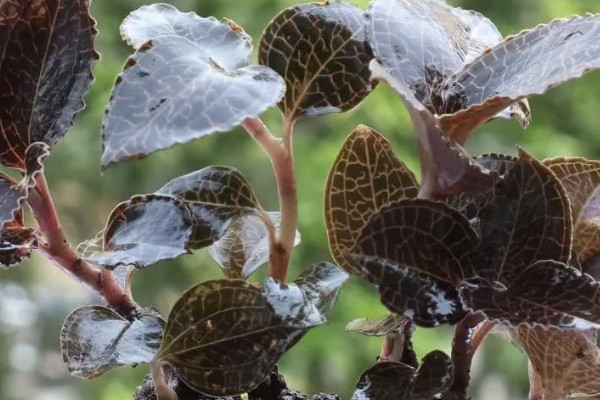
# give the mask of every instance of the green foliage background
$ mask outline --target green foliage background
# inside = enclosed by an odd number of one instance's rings
[[[172,178],[209,165],[230,165],[238,168],[250,179],[266,210],[275,210],[278,205],[270,163],[242,129],[206,138],[153,155],[145,159],[114,166],[101,177],[99,165],[101,146],[101,122],[115,77],[131,50],[121,41],[118,31],[120,21],[130,12],[150,0],[95,0],[91,6],[101,32],[96,44],[103,57],[95,70],[97,80],[87,98],[88,108],[77,118],[75,127],[47,161],[48,178],[66,228],[75,243],[91,237],[100,229],[113,206],[135,194],[153,191]],[[97,302],[82,288],[38,256],[9,272],[0,272],[0,400],[69,400],[73,399],[102,400],[128,399],[147,372],[146,366],[115,371],[89,383],[68,376],[60,358],[58,336],[62,322],[70,310],[80,305]],[[389,88],[382,85],[358,109],[346,114],[300,121],[295,134],[302,243],[295,251],[290,276],[295,276],[312,262],[330,259],[323,219],[323,190],[328,170],[345,138],[358,123],[373,126],[391,140],[398,155],[414,170],[419,170],[416,149],[409,119],[400,101]],[[539,158],[567,155],[600,159],[600,71],[552,91],[544,97],[531,99],[534,123],[524,132],[514,121],[494,121],[482,127],[467,148],[474,154],[491,152],[515,154],[517,143]],[[381,316],[385,312],[374,289],[355,278],[345,287],[329,323],[310,332],[280,363],[291,387],[307,392],[336,392],[349,399],[360,372],[374,362],[381,340],[345,333],[344,326],[352,318]],[[134,294],[141,305],[155,305],[165,316],[179,295],[187,288],[206,279],[220,277],[220,270],[203,250],[194,255],[153,267],[137,274],[134,284]],[[527,390],[526,360],[517,349],[496,335],[489,339],[474,363],[473,399],[525,399]],[[451,4],[477,10],[489,16],[506,36],[562,16],[600,11],[599,0],[495,0],[454,0]],[[244,27],[258,42],[263,28],[278,11],[296,3],[291,0],[172,0],[172,4],[183,10],[192,10],[203,16],[229,17]],[[451,329],[418,329],[415,346],[420,357],[434,348],[450,351]],[[272,109],[263,118],[275,133],[280,131],[281,118],[277,109]],[[363,8],[368,0],[355,0]]]

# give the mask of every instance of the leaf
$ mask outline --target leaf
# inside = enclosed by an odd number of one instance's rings
[[[268,67],[249,65],[252,48],[251,39],[237,24],[227,20],[220,22],[213,18],[202,18],[193,13],[182,13],[170,5],[157,4],[140,8],[124,21],[122,32],[129,43],[136,46],[136,53],[128,59],[122,72],[117,79],[103,124],[103,153],[101,162],[104,169],[114,163],[145,156],[157,150],[169,148],[178,143],[184,143],[217,132],[226,132],[243,123],[246,118],[256,117],[281,100],[285,89],[283,79]]]
[[[208,397],[192,389],[181,380],[171,368],[163,368],[163,373],[164,379],[169,387],[175,391],[179,400],[242,400],[242,398],[238,396],[230,397],[222,397],[216,398],[212,397]],[[136,392],[134,394],[134,400],[158,400],[151,375],[148,375],[142,385],[136,388]]]
[[[84,106],[83,98],[93,80],[91,70],[99,57],[92,45],[97,33],[94,20],[89,16],[89,0],[68,0],[60,1],[40,0],[36,1],[5,1],[0,4],[0,74],[3,78],[0,82],[0,118],[3,122],[0,137],[0,164],[25,170],[25,153],[31,144],[39,141],[54,146],[72,125],[74,117]]]
[[[358,105],[372,90],[368,65],[373,56],[365,35],[363,12],[356,6],[341,2],[322,2],[296,5],[283,11],[271,21],[260,41],[259,62],[271,68],[284,77],[287,88],[286,95],[279,105],[286,118],[294,120],[302,116],[313,116],[344,112]]]
[[[14,221],[13,222],[5,226],[0,233],[0,269],[7,268],[19,263],[25,258],[29,258],[33,250],[37,248],[37,240],[34,230],[23,226],[22,222]]]
[[[418,370],[405,364],[392,362],[380,362],[364,372],[358,382],[356,390],[353,395],[352,400],[430,400],[448,388],[452,381],[453,372],[451,359],[441,351],[433,351],[426,356]]]
[[[571,243],[572,225],[569,201],[561,183],[550,170],[521,150],[520,158],[502,181],[494,188],[478,216],[481,239],[474,262],[478,275],[491,281],[500,281],[505,287],[515,281],[517,275],[536,261],[551,260],[568,263],[571,253]]]
[[[361,230],[367,223],[370,217],[382,207],[392,202],[407,198],[416,198],[418,191],[418,184],[414,175],[395,155],[388,140],[372,128],[360,125],[346,140],[331,169],[326,186],[325,213],[329,244],[333,257],[339,265],[348,271],[355,274],[359,273],[345,257],[354,244]]]
[[[103,306],[87,306],[76,310],[68,316],[61,330],[61,349],[64,361],[67,365],[71,374],[84,379],[93,379],[115,368],[126,365],[135,366],[140,363],[149,363],[153,358],[161,342],[164,320],[154,313],[143,313],[134,320],[129,321],[114,311]]]
[[[492,286],[481,281],[468,281],[460,286],[460,294],[465,306],[474,312],[482,312],[489,320],[508,323],[517,326],[539,326],[548,327],[552,326],[568,328],[585,329],[600,329],[600,284],[587,274],[582,274],[579,270],[554,261],[538,261],[525,269],[514,278],[508,287]]]
[[[154,194],[134,196],[129,200],[118,205],[113,211],[103,232],[103,240],[101,252],[92,242],[85,242],[78,247],[78,251],[85,258],[94,264],[105,267],[112,270],[121,265],[133,265],[138,268],[143,268],[164,260],[169,260],[190,252],[188,244],[192,235],[194,225],[190,211],[182,201],[175,197],[163,195]]]
[[[453,128],[445,130],[452,139],[460,140],[500,111],[518,100],[534,95],[538,95],[571,79],[578,78],[589,71],[600,67],[600,14],[583,16],[577,16],[570,19],[558,19],[546,25],[540,25],[533,29],[524,31],[517,35],[509,37],[465,66],[445,82],[442,91],[442,101],[445,113],[452,114],[441,117],[441,125]]]
[[[249,214],[233,221],[223,236],[208,248],[208,251],[211,256],[219,265],[227,278],[234,279],[247,278],[261,266],[269,260],[269,238],[268,231],[264,223],[260,217],[254,214]],[[282,215],[278,212],[268,212],[267,215],[274,225],[278,232]],[[299,245],[301,238],[300,233],[296,231],[296,238],[294,244]]]
[[[414,320],[416,324],[423,326],[434,326],[446,322],[456,322],[464,315],[454,286],[473,274],[470,259],[470,253],[477,244],[478,238],[468,221],[457,211],[442,203],[419,199],[414,200],[402,200],[384,208],[374,215],[361,233],[350,256],[356,267],[360,268],[366,279],[378,287],[382,297],[382,302],[392,311],[406,316]]]
[[[410,320],[405,317],[393,313],[387,315],[387,316],[375,319],[368,319],[364,318],[356,319],[347,324],[346,331],[359,333],[368,336],[383,336],[395,332],[403,332],[405,327],[410,323]]]
[[[269,375],[279,358],[302,337],[308,328],[323,323],[347,274],[329,264],[323,263],[315,266],[292,285],[279,284],[271,280],[266,281],[263,289],[241,280],[226,280],[208,281],[194,287],[184,294],[173,307],[167,325],[163,342],[155,360],[166,362],[174,368],[181,379],[192,388],[210,396],[227,396],[246,392],[254,388]]]
[[[583,331],[571,330],[532,328],[518,328],[518,342],[531,360],[534,370],[540,377],[543,385],[545,394],[544,398],[551,399],[562,399],[574,394],[589,396],[600,394],[600,351],[596,343],[589,338]]]
[[[240,172],[233,168],[227,167],[211,166],[184,176],[173,179],[156,192],[160,195],[175,196],[183,200],[192,212],[194,219],[194,230],[190,245],[194,249],[205,247],[210,245],[223,236],[232,223],[238,218],[256,212],[260,206],[250,184]]]

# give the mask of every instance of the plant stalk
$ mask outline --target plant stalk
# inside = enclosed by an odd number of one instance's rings
[[[59,219],[45,176],[42,172],[37,175],[35,188],[30,194],[27,200],[42,235],[38,249],[44,254],[49,261],[58,266],[61,270],[74,279],[82,283],[97,294],[105,299],[108,304],[123,315],[131,315],[135,312],[136,306],[130,295],[124,291],[115,279],[111,272],[104,268],[96,269],[79,257],[68,240]]]
[[[157,397],[157,400],[179,400],[177,393],[172,389],[168,385],[165,380],[163,369],[163,364],[159,362],[152,362],[151,365],[151,370],[152,378],[154,385],[155,393]]]

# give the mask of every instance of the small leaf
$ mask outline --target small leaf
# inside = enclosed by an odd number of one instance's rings
[[[519,344],[527,354],[533,366],[534,370],[540,377],[543,385],[545,394],[544,398],[551,399],[560,399],[576,395],[587,397],[600,395],[600,350],[595,341],[590,340],[589,335],[578,330],[547,329],[539,328],[519,328],[517,334]]]
[[[68,316],[61,331],[61,348],[64,361],[67,365],[71,374],[84,379],[93,379],[115,368],[126,365],[135,366],[140,363],[150,363],[158,349],[161,342],[164,322],[161,318],[153,313],[143,313],[133,321],[129,321],[110,309],[100,306],[87,306],[76,310]]]
[[[23,226],[22,222],[14,221],[6,225],[5,225],[0,234],[0,269],[10,267],[19,263],[25,258],[29,258],[33,250],[37,248],[37,240],[34,230]]]
[[[25,170],[25,153],[29,146],[36,142],[43,142],[51,146],[56,144],[72,125],[74,117],[84,106],[83,98],[93,80],[91,70],[99,57],[92,46],[96,35],[95,22],[89,15],[89,0],[70,0],[58,1],[41,0],[37,1],[5,1],[0,4],[0,75],[0,97],[2,104],[0,108],[0,118],[3,122],[0,137],[0,164]]]
[[[418,191],[418,185],[413,173],[395,156],[387,139],[373,129],[365,126],[358,126],[347,139],[331,169],[326,186],[325,213],[330,249],[336,262],[349,272],[356,274],[360,273],[345,258],[346,253],[352,248],[361,230],[367,223],[370,217],[382,207],[392,202],[407,198],[416,198]]]
[[[441,323],[458,321],[464,314],[454,286],[465,278],[472,276],[473,272],[469,257],[472,250],[477,244],[478,237],[466,219],[457,211],[442,203],[419,199],[417,200],[403,200],[386,207],[372,217],[368,224],[362,231],[350,256],[356,267],[360,268],[366,279],[378,287],[382,297],[382,302],[392,311],[406,316],[423,326],[435,326]]]
[[[393,313],[384,317],[373,319],[365,319],[367,318],[356,319],[347,324],[346,331],[355,332],[368,336],[383,336],[395,332],[403,332],[405,327],[410,323],[410,320],[404,317]]]
[[[194,217],[194,231],[190,245],[194,249],[205,247],[210,245],[223,236],[229,227],[237,218],[254,213],[260,206],[250,184],[240,172],[233,168],[213,166],[174,179],[158,190],[156,194],[174,196],[182,199],[192,212]]]
[[[444,353],[440,351],[432,351],[423,358],[421,365],[413,378],[411,388],[411,400],[429,400],[448,389],[452,383],[453,377],[453,367],[451,359]]]
[[[539,261],[528,267],[515,277],[509,287],[492,286],[479,280],[468,281],[461,286],[460,292],[464,305],[474,312],[481,312],[490,320],[509,323],[515,326],[533,325],[547,327],[552,326],[581,329],[600,329],[600,284],[587,274],[583,274],[576,269],[554,261]]]
[[[446,131],[451,138],[460,140],[500,111],[518,100],[534,95],[538,95],[571,79],[578,78],[589,71],[600,67],[600,14],[568,19],[558,19],[546,25],[542,25],[506,39],[468,64],[445,82],[442,92],[442,101],[445,113],[450,114],[442,117],[440,122],[447,127]]]
[[[156,195],[148,195],[134,196],[129,200],[118,205],[113,211],[103,232],[103,240],[102,251],[93,251],[99,248],[92,242],[85,242],[78,247],[78,251],[84,254],[84,258],[97,265],[112,269],[122,265],[134,265],[138,268],[143,268],[164,260],[172,259],[184,254],[189,254],[188,244],[192,235],[193,227],[193,221],[190,211],[182,201],[173,196]]]
[[[126,39],[138,49],[126,63],[123,71],[117,79],[103,125],[103,153],[101,163],[104,168],[114,163],[145,156],[157,150],[164,149],[214,133],[228,131],[241,124],[247,118],[256,117],[281,100],[285,89],[283,79],[269,68],[262,66],[248,66],[252,49],[250,37],[237,25],[231,21],[220,22],[213,18],[202,18],[192,13],[182,13],[170,5],[158,4],[140,8],[124,22],[122,29]]]
[[[271,21],[261,39],[259,57],[260,63],[268,66],[284,77],[287,88],[286,95],[279,105],[286,117],[291,120],[304,116],[316,116],[346,111],[358,105],[372,90],[368,65],[373,56],[365,35],[363,12],[356,6],[341,2],[326,2],[296,5],[283,11]]]
[[[222,269],[226,277],[232,279],[247,278],[261,266],[269,260],[269,235],[264,223],[260,217],[254,214],[249,214],[233,221],[223,236],[207,249],[209,253]],[[278,212],[265,213],[273,223],[278,232],[282,215]],[[299,245],[301,238],[300,233],[296,231],[296,238],[294,244]]]

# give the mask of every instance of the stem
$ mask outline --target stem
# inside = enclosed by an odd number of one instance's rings
[[[270,263],[268,275],[282,282],[286,280],[289,263],[294,245],[298,219],[298,206],[295,176],[292,135],[294,120],[284,119],[284,126],[283,141],[278,141],[259,118],[254,119],[247,119],[244,123],[244,127],[270,158],[273,168],[278,188],[281,213],[281,221],[280,230],[275,241],[270,241]]]
[[[36,178],[36,187],[30,194],[27,200],[35,218],[43,238],[39,245],[39,250],[54,264],[74,279],[79,281],[106,300],[108,304],[124,315],[131,315],[135,312],[136,306],[130,295],[123,290],[114,278],[111,272],[103,268],[98,269],[91,266],[84,260],[79,257],[67,239],[54,205],[44,173],[39,173]]]
[[[154,385],[155,393],[157,397],[157,400],[179,400],[177,393],[172,389],[168,385],[165,380],[163,369],[163,364],[159,362],[152,362],[151,365],[151,372]]]

